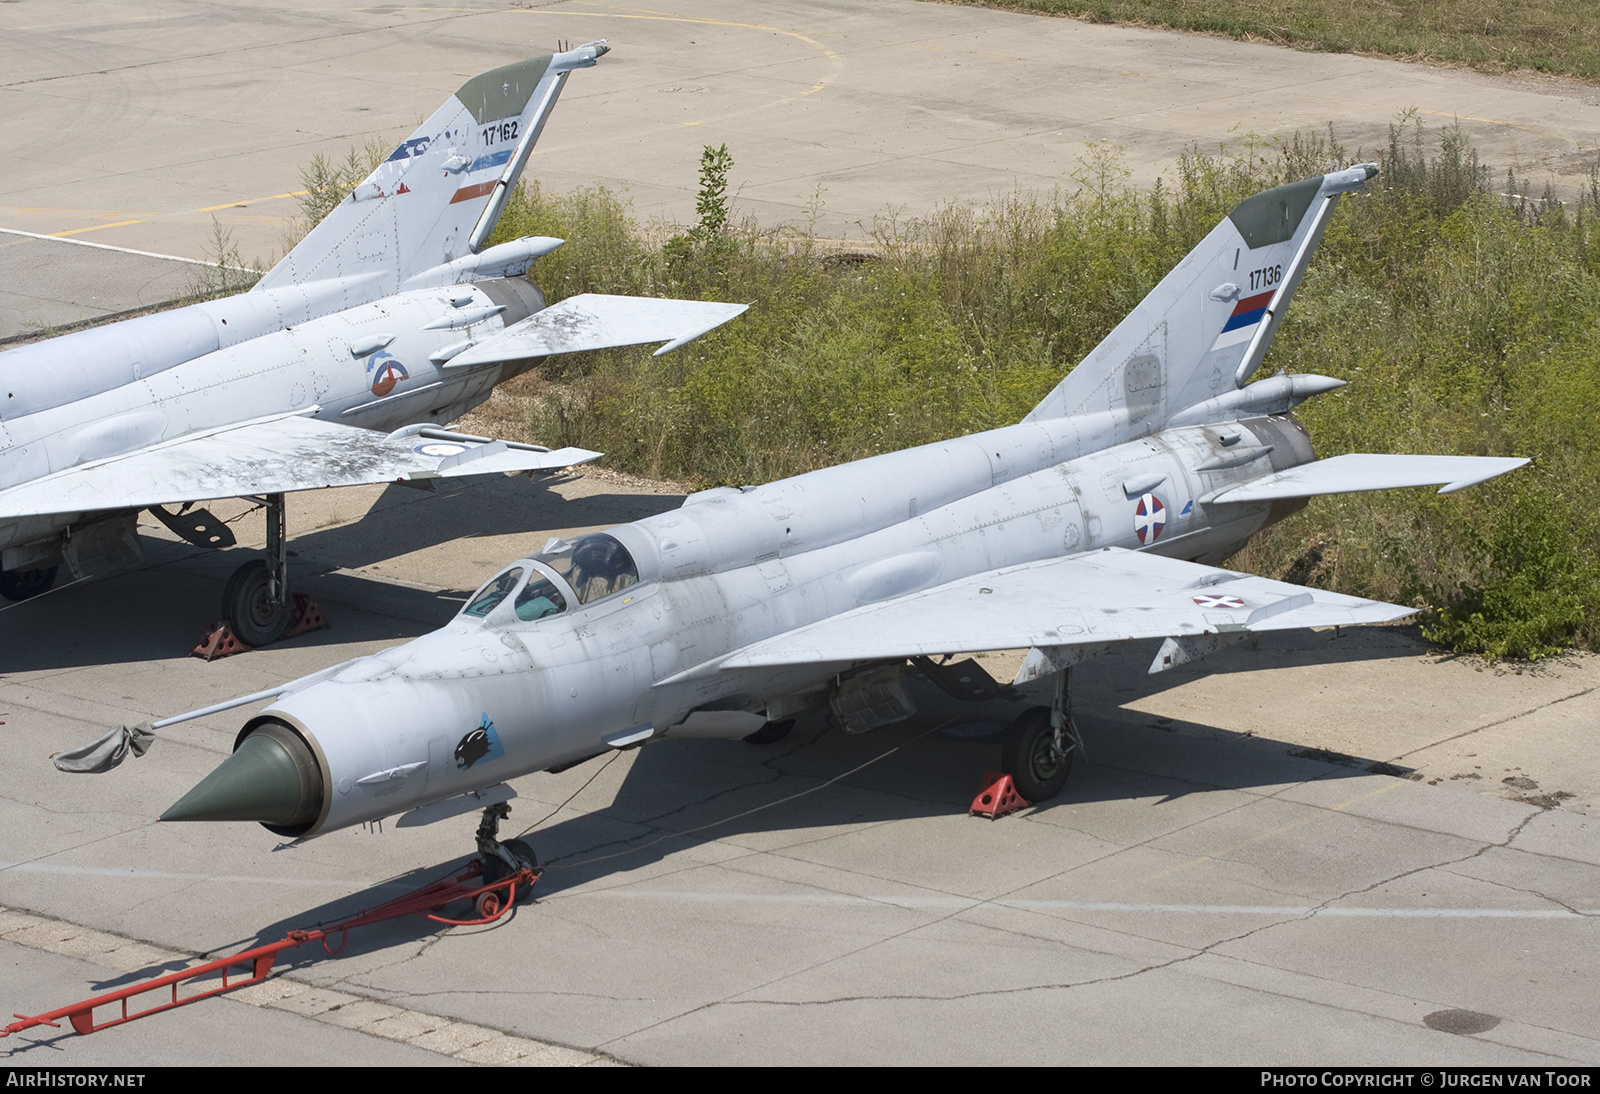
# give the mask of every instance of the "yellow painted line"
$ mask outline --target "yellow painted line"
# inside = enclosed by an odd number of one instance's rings
[[[842,72],[843,62],[837,53],[816,40],[799,32],[771,25],[716,19],[679,16],[642,9],[623,9],[623,13],[584,11],[525,9],[517,9],[517,14],[534,15],[551,15],[675,22],[763,30],[788,36],[814,47],[833,63],[834,71],[800,94],[776,100],[772,105],[780,105],[796,101],[823,90]],[[703,125],[703,121],[680,123],[680,127]]]
[[[1456,113],[1426,110],[1417,110],[1418,113],[1434,116],[1481,122],[1489,124],[1512,126],[1520,124],[1503,120],[1464,115],[1460,115]]]
[[[103,229],[136,224],[145,222],[144,219],[132,219],[53,233],[49,234],[54,238],[62,238]]]
[[[161,215],[144,211],[91,209],[77,209],[53,207],[24,207],[0,206],[0,213],[24,216],[53,216],[65,214],[85,216],[129,216],[146,217]]]
[[[295,198],[307,195],[307,190],[282,193],[269,196],[230,202],[201,208],[197,212],[209,212],[242,206],[246,206],[258,203],[289,198]]]
[[[1419,114],[1453,119],[1458,121],[1463,120],[1513,128],[1533,133],[1571,140],[1570,136],[1548,127],[1528,123],[1456,114],[1452,112],[1417,110]]]
[[[136,219],[126,219],[48,234],[50,238],[63,238],[104,229],[143,223],[152,220],[184,222],[186,218],[195,214],[171,213],[138,213],[131,211],[93,210],[46,207],[22,207],[0,206],[0,214],[41,217],[124,216]],[[194,213],[207,213],[270,201],[303,196],[308,192],[303,190],[232,202],[200,208]],[[250,219],[265,224],[281,221],[282,217],[259,217]]]

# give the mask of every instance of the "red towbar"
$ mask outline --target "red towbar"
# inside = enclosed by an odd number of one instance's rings
[[[434,921],[451,925],[484,925],[497,921],[514,905],[520,886],[524,892],[539,878],[541,872],[526,867],[486,885],[482,884],[483,862],[475,858],[455,880],[442,880],[325,928],[291,931],[281,940],[39,1015],[13,1015],[19,1020],[0,1030],[0,1038],[40,1025],[59,1027],[59,1019],[68,1019],[76,1032],[84,1035],[265,980],[279,952],[319,941],[330,955],[339,953],[350,929],[411,914],[422,914]],[[434,913],[437,908],[462,899],[472,901],[477,919],[450,919]],[[180,996],[179,985],[207,977],[220,977],[221,984]],[[130,1010],[129,1001],[151,993],[160,993],[159,1001],[143,1008]],[[96,1009],[120,1004],[117,1014],[97,1022],[93,1016]]]

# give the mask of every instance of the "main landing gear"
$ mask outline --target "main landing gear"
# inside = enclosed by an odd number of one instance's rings
[[[262,497],[248,496],[244,499],[262,505],[266,511],[266,547],[263,556],[241,565],[228,579],[223,596],[223,620],[208,629],[192,652],[208,661],[272,643],[280,639],[329,626],[315,603],[305,595],[289,593],[287,569],[285,494],[277,493]],[[169,514],[157,507],[150,511],[186,540],[199,546],[215,548],[230,546],[234,541],[231,532],[204,509],[193,514]]]
[[[21,601],[41,594],[51,588],[58,573],[58,565],[26,570],[0,570],[0,596],[12,601]]]
[[[266,507],[267,542],[264,557],[245,563],[232,574],[225,588],[223,602],[224,617],[239,642],[252,647],[270,644],[282,637],[289,624],[291,605],[287,582],[285,496],[279,493],[256,499]]]
[[[1002,751],[1002,771],[1010,775],[1018,794],[1032,802],[1047,800],[1060,792],[1069,777],[1075,758],[1084,756],[1084,746],[1071,716],[1068,668],[1056,672],[1054,693],[1051,706],[1030,708],[1017,717],[1006,730]]]

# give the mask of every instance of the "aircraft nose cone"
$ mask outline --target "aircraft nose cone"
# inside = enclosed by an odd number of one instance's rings
[[[299,834],[309,828],[320,816],[323,793],[321,774],[314,756],[300,736],[281,724],[268,722],[254,730],[225,761],[164,813],[161,821],[256,821],[287,834]]]

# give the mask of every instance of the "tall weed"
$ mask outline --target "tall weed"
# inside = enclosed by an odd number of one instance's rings
[[[1015,191],[984,205],[954,202],[919,218],[882,218],[856,252],[828,251],[804,229],[764,230],[730,210],[712,234],[639,224],[621,196],[600,188],[553,195],[530,183],[514,199],[496,238],[545,233],[569,240],[530,273],[554,300],[585,290],[751,301],[743,318],[661,359],[637,348],[552,360],[529,386],[531,438],[604,450],[616,467],[703,484],[756,482],[1021,419],[1237,201],[1251,193],[1360,159],[1323,134],[1186,154],[1172,182],[1142,193],[1131,185],[1117,148],[1093,148],[1068,186],[1049,193]],[[1425,608],[1428,634],[1450,648],[1527,659],[1596,640],[1600,565],[1600,439],[1600,179],[1572,206],[1506,198],[1459,130],[1426,131],[1412,118],[1395,127],[1370,190],[1342,202],[1267,361],[1269,369],[1332,374],[1351,383],[1300,408],[1322,456],[1352,451],[1537,455],[1536,466],[1455,496],[1405,490],[1325,499],[1256,538],[1238,566]]]

